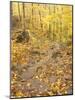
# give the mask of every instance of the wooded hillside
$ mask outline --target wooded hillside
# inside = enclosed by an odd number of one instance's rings
[[[42,96],[62,95],[68,94],[72,94],[72,33],[72,7],[71,5],[49,4],[31,3],[15,2],[11,2],[11,7],[10,11],[11,15],[11,97],[23,97]]]

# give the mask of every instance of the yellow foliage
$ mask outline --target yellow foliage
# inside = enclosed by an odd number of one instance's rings
[[[29,97],[33,95],[39,96],[43,96],[44,91],[45,92],[46,92],[45,96],[46,95],[68,94],[68,88],[72,86],[72,84],[70,76],[72,73],[71,68],[69,68],[66,70],[65,71],[67,65],[71,66],[72,61],[69,61],[71,58],[72,57],[71,54],[67,53],[68,49],[69,51],[69,45],[67,50],[67,46],[63,44],[67,44],[68,41],[72,42],[72,6],[51,5],[47,4],[47,5],[44,4],[20,3],[14,2],[12,8],[12,17],[14,20],[15,16],[14,18],[15,14],[17,18],[17,22],[15,21],[13,21],[14,25],[11,30],[12,30],[11,37],[11,57],[12,67],[16,67],[14,68],[12,68],[12,73],[14,70],[14,74],[12,76],[11,86],[12,84],[12,94],[16,96],[17,97],[23,97],[27,96]],[[44,90],[43,86],[45,86],[44,85],[49,87],[49,89],[38,93],[38,90],[42,89]],[[29,38],[25,35],[27,35],[23,29],[28,30]],[[31,89],[31,85],[33,88],[33,84],[38,87],[38,89],[36,88]],[[18,70],[18,65],[24,65],[23,66],[20,72],[20,66]],[[19,41],[21,42],[16,42],[16,41],[18,37],[16,36],[20,36]],[[41,67],[40,71],[35,71],[39,68],[37,67]],[[22,84],[24,89],[18,88],[22,86]],[[67,81],[65,80],[68,79],[69,77],[69,81]],[[23,4],[24,4],[24,8],[26,9],[23,9]],[[26,34],[21,34],[24,32]],[[72,48],[72,44],[70,47],[71,48]],[[19,31],[21,28],[21,32]],[[53,58],[53,54],[55,55]],[[45,84],[42,85],[42,82],[43,83]],[[28,38],[28,41],[24,41],[27,40]],[[63,50],[61,49],[66,48]],[[65,81],[63,84],[64,79]],[[25,15],[25,16],[22,15],[26,14]],[[14,24],[17,23],[17,25]],[[23,42],[20,41],[24,40],[23,41]],[[16,70],[17,68],[17,72]],[[25,78],[25,82],[24,80]],[[28,91],[27,89],[28,87]]]
[[[24,95],[21,91],[17,91],[15,95],[18,97],[23,97]]]

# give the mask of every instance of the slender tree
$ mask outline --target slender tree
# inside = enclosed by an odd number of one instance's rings
[[[49,28],[48,37],[50,41],[51,39],[51,23],[49,21]],[[51,15],[51,9],[49,4],[49,15]]]
[[[42,18],[40,10],[39,11],[40,21],[40,25],[43,32],[43,29]],[[39,7],[39,4],[38,5]]]
[[[11,17],[11,21],[12,23],[13,13],[13,6],[12,8],[13,4],[11,1],[10,6],[10,17],[11,15],[10,19]],[[12,29],[12,24],[10,24],[11,26]]]
[[[55,19],[53,22],[53,42],[55,39]],[[54,9],[53,14],[54,12],[54,18],[55,16],[55,6],[54,4]]]
[[[25,32],[25,6],[23,2],[23,26]]]
[[[32,27],[34,27],[34,23],[33,18],[34,14],[33,9],[33,2],[32,4]]]
[[[21,23],[21,19],[20,8],[19,1],[18,3],[18,9],[19,19]]]
[[[19,16],[20,26],[22,26],[22,21],[21,17],[20,6],[19,1],[18,4],[18,12]]]
[[[60,42],[62,42],[63,32],[63,24],[62,19],[63,17],[61,15],[60,22]],[[61,9],[62,15],[63,13],[63,6]]]

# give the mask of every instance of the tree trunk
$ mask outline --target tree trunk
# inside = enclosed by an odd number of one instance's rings
[[[41,12],[39,11],[40,21],[40,25],[43,32],[43,26],[42,21]],[[38,5],[39,7],[39,4]]]
[[[34,23],[33,18],[34,15],[33,10],[33,2],[32,4],[32,29],[34,27]]]
[[[19,1],[18,4],[18,8],[19,20],[20,23],[19,24],[20,28],[22,26],[22,22],[21,17],[20,8]]]
[[[25,6],[23,2],[23,26],[25,32]]]
[[[55,20],[53,23],[53,42],[55,39]],[[55,4],[54,6],[54,11],[53,12],[55,17]]]
[[[49,21],[49,28],[48,37],[50,41],[51,39],[51,23]],[[49,4],[49,17],[51,15],[51,11],[50,6]]]

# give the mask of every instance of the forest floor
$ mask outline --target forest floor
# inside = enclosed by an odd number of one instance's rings
[[[42,96],[46,96],[61,95],[72,94],[72,47],[66,46],[68,45],[63,46],[55,42],[50,44],[50,47],[49,45],[45,46],[43,46],[43,48],[34,47],[29,43],[25,44],[15,43],[13,39],[11,42],[11,43],[13,51],[11,52],[14,57],[14,59],[11,63],[11,97],[29,97]],[[11,60],[13,58],[12,56]]]

